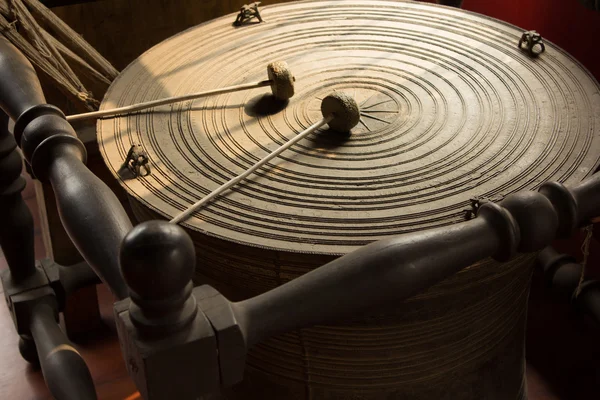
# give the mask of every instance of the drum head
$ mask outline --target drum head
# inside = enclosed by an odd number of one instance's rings
[[[535,59],[517,47],[523,31],[506,23],[456,9],[409,2],[383,1],[307,1],[262,8],[263,23],[234,27],[232,15],[195,27],[163,42],[139,57],[114,81],[102,104],[103,109],[267,79],[267,63],[286,60],[296,77],[296,95],[286,104],[276,103],[267,87],[163,106],[129,115],[98,121],[98,142],[109,168],[132,197],[165,218],[171,218],[260,159],[321,118],[319,101],[334,90],[352,94],[361,107],[361,120],[348,138],[322,130],[299,142],[242,183],[193,215],[184,225],[195,231],[248,245],[295,252],[343,254],[359,246],[386,236],[460,222],[473,197],[498,199],[517,190],[534,189],[547,180],[576,183],[593,171],[600,155],[600,98],[598,84],[579,63],[548,41],[545,52]],[[135,179],[123,179],[118,172],[132,144],[140,144],[150,158],[151,175]]]

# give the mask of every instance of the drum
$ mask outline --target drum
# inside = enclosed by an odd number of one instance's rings
[[[263,22],[234,26],[235,14],[200,25],[164,41],[138,58],[115,79],[102,104],[103,109],[267,79],[266,64],[278,60],[286,61],[296,76],[296,95],[286,103],[277,102],[266,88],[222,94],[98,121],[98,142],[105,162],[127,192],[138,220],[173,217],[320,119],[320,99],[336,90],[353,95],[362,110],[359,124],[346,136],[322,129],[298,143],[249,178],[202,209],[182,224],[195,241],[197,254],[197,283],[209,283],[234,301],[272,289],[366,243],[394,235],[454,224],[472,217],[478,205],[551,180],[574,184],[593,172],[600,158],[600,92],[598,83],[577,61],[548,41],[544,52],[536,56],[518,46],[524,29],[462,10],[420,3],[379,0],[297,1],[261,8]],[[257,345],[249,354],[244,382],[222,393],[228,399],[526,399],[524,333],[533,255],[522,255],[503,265],[488,258],[411,299],[343,322],[291,332]],[[140,145],[149,159],[150,175],[137,177],[123,176],[121,167],[132,145]]]

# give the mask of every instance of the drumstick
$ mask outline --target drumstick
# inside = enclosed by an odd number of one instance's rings
[[[269,79],[261,81],[222,88],[179,96],[165,98],[126,106],[117,108],[97,111],[67,116],[67,121],[71,122],[75,121],[127,114],[146,109],[158,106],[205,97],[209,96],[263,87],[270,86],[274,97],[280,100],[286,101],[294,95],[294,86],[295,78],[289,69],[287,63],[280,61],[271,63],[267,66],[267,70]]]
[[[326,124],[333,130],[341,132],[347,132],[359,123],[360,115],[360,111],[356,102],[352,97],[345,94],[336,92],[322,99],[321,110],[323,118],[300,133],[283,145],[262,159],[257,162],[242,174],[232,179],[219,187],[178,215],[173,218],[170,222],[176,224],[185,220],[193,213],[219,195],[243,180],[264,165],[303,138],[309,135]]]

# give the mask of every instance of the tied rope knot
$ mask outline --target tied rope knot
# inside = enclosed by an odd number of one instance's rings
[[[17,24],[20,22],[18,13],[13,2],[13,0],[8,0],[8,13],[7,18],[11,20],[11,22],[9,22],[7,26],[3,27],[2,32],[8,31],[11,30],[17,30]]]
[[[84,89],[86,88],[80,88],[80,91],[77,93],[77,97],[83,102],[89,106],[98,109],[100,105],[100,102],[93,97],[93,93],[90,91]]]
[[[18,20],[14,19],[16,20],[14,20],[4,27],[3,26],[1,32],[3,32],[13,30],[17,31],[17,26]]]

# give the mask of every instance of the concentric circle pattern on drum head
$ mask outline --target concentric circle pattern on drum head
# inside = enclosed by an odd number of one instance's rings
[[[516,46],[523,31],[508,24],[458,10],[410,2],[380,1],[310,1],[265,7],[261,14],[266,22],[233,29],[231,15],[191,29],[161,43],[133,62],[113,83],[102,105],[103,109],[266,79],[266,65],[275,60],[287,61],[296,78],[296,94],[285,107],[276,107],[266,88],[228,94],[156,108],[133,115],[105,119],[98,122],[98,139],[103,156],[116,177],[131,145],[140,143],[150,158],[152,175],[121,181],[130,196],[166,218],[171,218],[228,180],[236,176],[320,118],[320,100],[335,89],[353,95],[361,108],[361,121],[348,137],[321,131],[300,142],[242,184],[198,212],[184,224],[189,228],[236,242],[287,251],[341,254],[385,236],[455,223],[464,219],[464,209],[473,197],[497,198],[519,190],[532,189],[551,179],[574,184],[592,172],[600,155],[600,96],[597,82],[571,57],[547,41],[545,53],[533,60]]]

